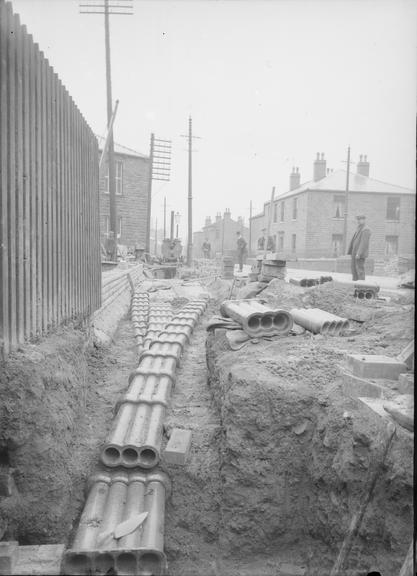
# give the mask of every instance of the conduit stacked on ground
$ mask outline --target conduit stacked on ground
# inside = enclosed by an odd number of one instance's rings
[[[171,304],[169,303],[160,302],[156,301],[151,303],[149,312],[148,327],[143,347],[148,348],[152,341],[158,336],[160,332],[172,318],[173,314]]]
[[[185,345],[206,305],[206,301],[193,301],[184,307],[165,325],[164,329],[154,341],[141,354],[138,368],[130,374],[128,391],[122,400],[111,430],[101,452],[101,461],[108,467],[122,466],[128,468],[139,467],[147,469],[152,468],[159,463],[163,431],[163,422],[175,379],[176,368]]]
[[[154,473],[146,474],[138,472],[117,471],[111,472],[106,471],[95,475],[90,479],[88,495],[71,550],[66,552],[64,560],[64,574],[112,574],[160,576],[166,572],[166,558],[163,550],[164,540],[164,525],[165,501],[170,492],[170,481],[164,473]],[[118,525],[143,513],[148,514],[140,526],[117,539],[114,532]]]
[[[327,335],[339,335],[344,331],[349,328],[349,321],[345,318],[340,317],[325,311],[315,308],[309,309],[292,309],[291,314],[295,322],[311,332]]]
[[[252,337],[258,337],[274,335],[283,335],[288,333],[291,329],[293,324],[293,320],[290,313],[281,309],[272,309],[255,300],[228,300],[223,302],[220,308],[221,314],[226,317],[230,317],[238,322],[246,333]]]
[[[144,341],[148,327],[149,307],[149,293],[139,289],[134,294],[132,299],[131,314],[131,319],[133,326],[135,341],[137,348],[138,354],[140,354],[144,347]]]

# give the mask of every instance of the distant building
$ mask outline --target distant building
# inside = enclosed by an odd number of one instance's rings
[[[238,217],[237,221],[232,219],[230,210],[226,209],[222,218],[220,211],[216,216],[215,221],[212,222],[211,217],[207,217],[205,221],[205,225],[201,231],[193,233],[193,253],[194,257],[203,257],[202,245],[207,237],[211,247],[211,256],[214,257],[216,253],[220,254],[236,250],[237,232],[240,231],[248,243],[249,236],[249,228],[244,225],[243,217]]]
[[[345,205],[346,170],[330,171],[326,169],[326,161],[323,154],[317,154],[313,169],[313,179],[301,185],[299,169],[294,167],[290,177],[290,187],[288,191],[278,196],[273,204],[271,233],[275,238],[277,251],[300,258],[334,257],[342,255]],[[356,215],[363,214],[367,216],[367,224],[372,232],[369,258],[382,259],[397,255],[414,255],[414,230],[416,194],[413,190],[379,181],[369,177],[369,163],[366,156],[360,156],[356,173],[350,173],[349,178],[348,215],[347,222],[347,238],[349,242],[357,226]],[[261,229],[267,226],[269,216],[270,202],[266,202],[263,212],[251,218],[252,228],[252,249],[256,249],[257,240],[261,234]]]
[[[146,238],[148,200],[148,190],[150,174],[150,157],[115,143],[116,200],[117,210],[117,224],[118,244],[133,249],[137,244],[145,247]],[[101,241],[104,242],[110,229],[110,217],[108,175],[108,165],[106,161],[102,167],[100,181],[100,221]],[[104,145],[104,138],[98,137],[100,153]]]

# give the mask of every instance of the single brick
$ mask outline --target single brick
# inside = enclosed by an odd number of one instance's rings
[[[12,574],[17,560],[18,554],[19,545],[17,541],[10,541],[8,542],[0,542],[0,575],[8,575]]]
[[[172,432],[168,443],[164,453],[164,456],[167,463],[174,464],[184,465],[191,446],[191,438],[192,434],[190,430],[187,430],[175,428]]]
[[[381,378],[397,380],[401,373],[407,372],[407,368],[406,364],[390,357],[381,355],[361,355],[348,355],[347,358],[348,365],[355,376],[367,378]]]

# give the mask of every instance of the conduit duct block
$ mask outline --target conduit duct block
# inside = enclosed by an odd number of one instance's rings
[[[337,335],[349,326],[349,324],[347,320],[318,309],[292,309],[291,314],[295,322],[309,331],[317,334],[320,333],[322,334]]]
[[[398,380],[400,374],[407,372],[407,367],[405,363],[390,357],[381,355],[361,355],[348,355],[347,358],[348,365],[352,371],[354,375],[366,378],[383,378],[387,379]]]
[[[172,432],[164,453],[164,459],[168,464],[184,465],[191,447],[192,432],[189,430],[174,428]]]
[[[268,307],[255,300],[229,300],[222,303],[220,309],[221,313],[224,317],[231,318],[240,324],[245,332],[253,337],[259,337],[269,335],[283,335],[288,333],[292,329],[293,321],[291,314],[285,310],[268,308]]]
[[[163,473],[113,472],[104,472],[91,478],[89,492],[72,547],[65,552],[62,572],[67,575],[92,574],[103,575],[111,573],[118,575],[150,575],[161,576],[166,574],[167,564],[163,548],[165,501],[170,491],[169,478]],[[145,520],[132,532],[118,539],[114,539],[114,531],[118,525],[134,516],[147,512]]]

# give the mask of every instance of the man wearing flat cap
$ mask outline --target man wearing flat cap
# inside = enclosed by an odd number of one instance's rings
[[[348,249],[348,255],[351,255],[351,261],[352,279],[353,281],[360,280],[365,280],[365,260],[368,256],[369,252],[369,245],[371,233],[370,229],[366,225],[366,215],[357,215],[358,226],[353,236]]]

